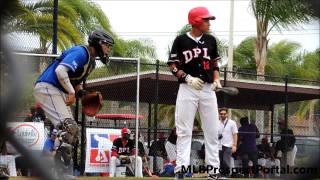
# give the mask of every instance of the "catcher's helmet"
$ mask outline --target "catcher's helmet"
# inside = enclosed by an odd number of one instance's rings
[[[105,32],[100,30],[95,30],[91,32],[88,39],[89,46],[90,46],[94,47],[97,53],[100,58],[101,61],[105,64],[107,63],[109,58],[107,54],[104,54],[102,50],[101,43],[105,43],[111,46],[115,45],[114,44],[114,41],[112,37],[112,36]]]
[[[215,16],[210,15],[210,14],[207,8],[203,7],[198,7],[191,9],[188,14],[188,18],[189,24],[191,24],[193,26],[199,26],[202,22],[203,19],[207,19],[214,20],[216,19]]]
[[[127,134],[131,134],[131,133],[130,129],[126,128],[122,128],[121,131],[121,135]]]

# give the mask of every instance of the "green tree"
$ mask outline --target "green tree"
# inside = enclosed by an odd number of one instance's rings
[[[108,19],[98,5],[91,1],[81,0],[75,0],[71,1],[67,0],[60,0],[58,7],[58,48],[62,51],[70,47],[75,44],[79,44],[84,42],[89,32],[95,28],[99,28],[104,29],[110,32],[110,25]],[[7,23],[7,32],[25,33],[39,37],[40,43],[38,49],[34,50],[39,53],[48,53],[49,48],[52,44],[53,24],[53,0],[43,0],[39,1],[21,1],[19,6],[22,9],[17,16]],[[40,66],[39,69],[40,71],[46,67],[49,59],[41,58]]]
[[[234,66],[240,71],[251,71],[251,72],[255,71],[254,54],[254,43],[256,39],[255,37],[246,37],[234,50]]]
[[[285,40],[272,44],[268,49],[268,64],[266,64],[265,71],[266,75],[270,75],[283,77],[283,76],[287,75],[290,77],[298,78],[302,79],[315,80],[319,81],[320,74],[318,68],[320,64],[320,53],[319,49],[312,52],[306,52],[301,49],[301,45],[297,43]],[[249,37],[244,40],[235,48],[234,57],[234,63],[239,70],[248,70],[251,72],[255,72],[255,64],[252,63],[254,59],[254,54],[253,56],[255,37]],[[319,100],[314,100],[310,101],[306,101],[291,103],[290,109],[291,113],[295,115],[300,119],[308,119],[319,108]],[[291,80],[290,83],[307,84],[308,82],[295,81]],[[233,114],[241,114],[242,110],[232,110]],[[269,80],[274,81],[274,78]],[[314,85],[314,83],[309,83]]]
[[[254,53],[256,66],[258,75],[265,75],[265,67],[267,63],[268,35],[275,26],[279,30],[282,28],[287,28],[292,25],[298,25],[301,23],[305,23],[310,21],[313,13],[307,1],[293,0],[251,0],[251,8],[256,19],[257,35]]]
[[[268,51],[268,61],[269,61],[265,68],[266,74],[270,75],[283,77],[287,75],[291,77],[297,77],[297,71],[301,62],[302,64],[301,59],[299,55],[299,51],[301,47],[300,44],[293,42],[292,42],[284,40],[281,41],[276,43],[271,46],[270,47]]]
[[[320,73],[319,69],[320,65],[320,49],[318,49],[313,52],[308,52],[304,54],[303,55],[303,61],[301,65],[299,65],[300,68],[298,69],[297,76],[306,79],[318,81],[318,83],[312,83],[313,85],[317,85],[319,86],[320,77]],[[313,119],[315,114],[320,111],[320,102],[319,98],[314,100],[308,101],[304,101],[300,103],[299,108],[296,113],[296,116],[300,119]]]
[[[312,80],[320,81],[320,73],[319,69],[320,65],[320,50],[319,48],[313,52],[308,52],[304,54],[303,55],[303,61],[301,65],[300,66],[302,70],[298,72],[298,76],[301,77]]]
[[[117,39],[115,46],[117,47],[117,51],[114,50],[112,56],[118,57],[135,58],[140,58],[141,67],[140,71],[142,72],[148,70],[154,70],[156,66],[143,66],[143,63],[153,63],[156,58],[155,47],[152,41],[147,39],[139,40],[127,40]],[[100,77],[112,76],[116,75],[132,73],[136,72],[136,65],[135,63],[125,62],[111,61],[109,65],[107,66],[103,66],[99,68],[97,68],[90,74],[89,79],[102,78]]]

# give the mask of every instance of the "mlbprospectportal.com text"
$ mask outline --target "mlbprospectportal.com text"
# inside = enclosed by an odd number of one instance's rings
[[[234,167],[229,169],[225,168],[217,168],[210,165],[200,165],[198,166],[194,165],[190,165],[188,166],[182,166],[181,168],[181,172],[184,173],[215,173],[221,173],[230,172],[233,174],[242,174],[245,172],[261,172],[265,174],[289,174],[294,175],[309,174],[313,174],[320,173],[320,168],[314,167],[289,167],[288,165],[285,167],[265,167],[258,165],[257,169],[252,167],[248,168],[242,168]]]

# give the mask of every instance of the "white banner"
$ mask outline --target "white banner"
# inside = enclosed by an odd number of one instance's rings
[[[11,122],[13,123],[8,123],[8,128],[9,126],[10,130],[18,140],[22,143],[29,149],[36,150],[40,150],[42,151],[44,144],[46,136],[44,129],[44,123],[42,122]]]
[[[10,177],[11,176],[17,176],[16,167],[15,160],[15,156],[11,155],[0,155],[0,165],[5,165],[8,169]]]
[[[108,173],[109,171],[109,165],[111,154],[111,150],[114,139],[118,138],[121,134],[121,130],[119,129],[112,129],[92,128],[87,128],[86,131],[87,146],[86,149],[86,161],[85,172],[98,173]]]

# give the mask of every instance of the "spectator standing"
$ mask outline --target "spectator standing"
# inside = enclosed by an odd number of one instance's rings
[[[295,165],[294,162],[297,150],[295,143],[296,140],[292,129],[286,129],[285,126],[285,122],[282,118],[278,123],[281,139],[280,140],[276,142],[276,147],[277,157],[281,158],[280,162],[281,161],[283,168],[286,164],[290,166],[288,167],[292,167]],[[287,153],[287,158],[285,161],[283,153]]]
[[[232,153],[236,152],[237,146],[237,137],[238,129],[235,121],[228,118],[227,108],[221,108],[219,111],[220,118],[220,122],[218,128],[218,138],[220,142],[219,151],[220,167],[222,176],[228,176],[230,175],[230,171],[231,163]]]
[[[242,117],[240,120],[241,127],[239,127],[239,151],[242,161],[242,166],[244,170],[244,173],[245,177],[249,177],[249,170],[248,166],[249,160],[251,160],[253,164],[253,170],[252,168],[255,177],[258,177],[259,174],[258,169],[258,160],[257,153],[256,138],[259,138],[259,133],[258,129],[255,124],[251,123],[249,125],[249,122],[248,117]]]

